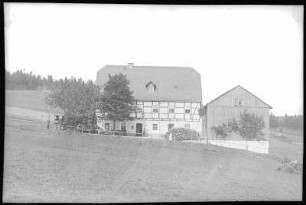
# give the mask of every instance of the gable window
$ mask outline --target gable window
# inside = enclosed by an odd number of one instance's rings
[[[146,84],[146,86],[147,92],[152,93],[154,93],[156,90],[156,86],[157,85],[153,84],[154,83],[150,81],[150,82]]]
[[[153,124],[153,130],[158,130],[158,124]]]
[[[241,99],[235,99],[235,104],[233,105],[238,106],[243,106],[243,100]]]

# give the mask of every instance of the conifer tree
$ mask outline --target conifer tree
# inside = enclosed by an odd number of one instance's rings
[[[133,92],[129,88],[129,82],[126,76],[121,73],[113,76],[109,75],[109,80],[105,85],[102,91],[102,95],[100,99],[99,107],[105,119],[113,120],[113,129],[115,129],[115,125],[116,121],[132,120],[131,113],[135,113],[135,106],[133,105],[134,101],[134,97],[132,96]]]

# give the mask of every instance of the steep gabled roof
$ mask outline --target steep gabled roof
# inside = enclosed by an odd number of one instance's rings
[[[268,104],[262,100],[246,89],[240,85],[239,85],[235,86],[235,87],[231,89],[219,96],[203,106],[205,107],[210,104],[214,102],[224,96],[229,93],[235,89],[239,87],[241,88],[252,95],[263,103],[267,105],[269,108],[270,109],[272,109],[272,107]]]
[[[101,69],[97,73],[96,84],[102,86],[108,81],[108,74],[113,75],[121,73],[127,76],[127,77],[130,82],[130,88],[133,92],[134,97],[138,100],[157,101],[185,101],[192,102],[190,101],[198,102],[202,102],[201,79],[200,74],[191,67],[177,67],[155,66],[137,66],[113,65],[107,65]],[[156,92],[152,93],[148,93],[146,85],[151,82],[156,86]]]

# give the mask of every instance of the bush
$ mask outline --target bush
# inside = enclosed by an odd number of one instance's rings
[[[221,138],[225,139],[229,133],[229,131],[228,126],[224,123],[221,125],[217,126],[213,126],[211,129],[215,134],[218,139],[218,136],[221,136]]]
[[[256,116],[254,113],[248,113],[245,111],[241,114],[240,115],[239,126],[239,130],[238,131],[241,137],[247,140],[252,140],[261,138],[263,136],[262,129],[266,127],[265,126],[263,118],[261,117]]]
[[[189,129],[185,128],[175,128],[171,130],[172,134],[174,140],[178,141],[187,140],[198,140],[200,136],[199,137],[199,133],[198,133],[194,130]],[[170,135],[166,133],[167,139],[169,136]]]
[[[232,120],[227,123],[224,123],[218,126],[214,126],[210,129],[216,134],[216,137],[221,136],[221,138],[225,139],[227,136],[233,132],[238,132],[239,128],[239,126],[236,121],[235,119]]]
[[[266,140],[263,138],[263,134],[262,130],[265,126],[264,121],[262,117],[258,117],[255,113],[249,113],[245,110],[244,112],[240,114],[240,116],[239,123],[237,123],[235,119],[232,120],[226,123],[224,123],[220,125],[211,127],[211,130],[215,133],[217,137],[220,136],[224,139],[230,134],[233,133],[239,133],[239,135],[243,138],[247,140]]]

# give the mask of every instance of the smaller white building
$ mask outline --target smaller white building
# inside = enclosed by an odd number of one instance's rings
[[[115,130],[126,130],[128,135],[150,136],[158,138],[162,138],[169,129],[182,127],[192,129],[202,135],[202,122],[200,117],[198,111],[201,106],[202,97],[201,86],[201,78],[199,73],[192,68],[186,67],[168,67],[136,66],[130,64],[127,66],[106,66],[97,73],[96,83],[102,87],[108,80],[108,74],[113,75],[121,73],[125,75],[130,82],[130,90],[133,91],[133,95],[136,100],[134,104],[138,107],[137,112],[132,114],[134,121],[116,122],[115,126]],[[98,126],[105,130],[113,130],[113,121],[106,120],[102,118],[102,114],[100,110],[96,110],[97,120]]]

